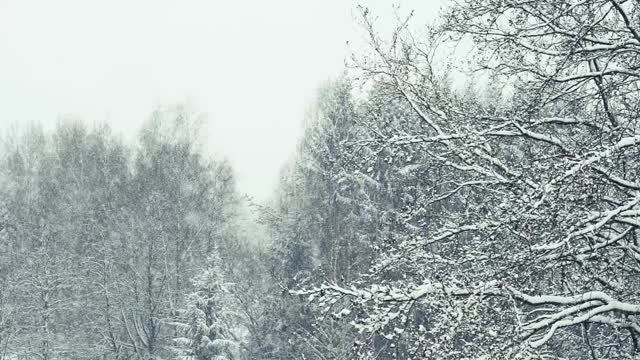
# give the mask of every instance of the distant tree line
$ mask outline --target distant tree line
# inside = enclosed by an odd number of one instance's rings
[[[136,147],[125,145],[105,125],[90,129],[80,122],[66,121],[49,133],[36,126],[8,139],[4,146],[1,171],[2,227],[0,286],[0,342],[2,359],[121,359],[176,358],[177,354],[193,354],[199,359],[208,359],[215,354],[239,354],[244,333],[235,333],[243,328],[226,322],[234,306],[224,288],[226,282],[220,258],[234,251],[234,218],[238,204],[231,167],[225,162],[212,160],[202,154],[195,140],[196,129],[187,111],[157,111],[142,130]],[[216,302],[208,302],[215,294]]]

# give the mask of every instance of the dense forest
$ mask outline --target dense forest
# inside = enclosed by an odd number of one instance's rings
[[[397,27],[390,35],[377,32],[376,15],[361,6],[358,19],[371,47],[352,56],[343,77],[322,85],[304,120],[304,133],[282,174],[272,200],[261,204],[237,193],[232,164],[204,150],[197,118],[180,106],[153,112],[134,142],[126,142],[106,125],[89,126],[80,121],[62,121],[50,132],[36,125],[5,137],[0,154],[0,359],[194,359],[640,359],[640,3],[632,0],[461,0],[446,7],[434,25],[415,24],[412,14],[398,15]],[[446,58],[456,46],[469,47],[466,76]],[[464,75],[465,86],[454,85]]]

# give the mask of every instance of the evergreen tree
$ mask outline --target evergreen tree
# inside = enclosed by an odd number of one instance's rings
[[[241,346],[238,334],[233,332],[239,330],[233,328],[238,316],[233,310],[232,302],[222,265],[222,260],[215,245],[208,258],[206,269],[196,276],[193,280],[194,291],[187,295],[185,302],[185,307],[181,312],[182,323],[178,323],[178,329],[182,332],[182,336],[175,339],[176,344],[175,351],[179,359],[200,360],[234,360],[240,358]]]

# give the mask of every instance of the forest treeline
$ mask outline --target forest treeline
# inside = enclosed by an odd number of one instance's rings
[[[90,128],[77,122],[63,122],[50,133],[36,127],[5,142],[0,166],[0,359],[627,359],[638,359],[640,328],[640,132],[639,125],[640,4],[632,1],[602,0],[564,1],[462,0],[444,9],[437,24],[414,32],[411,14],[387,37],[376,33],[375,17],[362,7],[359,20],[370,41],[369,52],[354,55],[344,78],[323,85],[307,114],[304,134],[282,174],[272,202],[257,204],[243,198],[236,192],[231,164],[207,155],[199,145],[197,122],[183,110],[156,111],[141,131],[135,145],[124,143],[105,126]],[[453,86],[452,68],[443,58],[454,44],[471,45],[469,62],[474,74],[466,87]],[[248,207],[268,240],[258,243],[243,218]]]

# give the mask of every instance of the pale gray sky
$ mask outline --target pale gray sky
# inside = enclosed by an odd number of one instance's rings
[[[9,129],[9,125],[36,122],[49,126],[68,113],[91,122],[108,121],[117,132],[131,138],[157,105],[187,102],[197,111],[207,114],[208,141],[211,148],[232,161],[237,174],[239,190],[263,200],[272,194],[281,167],[291,154],[300,135],[305,110],[314,96],[314,91],[322,82],[340,75],[346,57],[357,48],[363,33],[354,20],[355,6],[360,3],[371,8],[383,23],[393,23],[392,1],[321,0],[255,0],[251,1],[191,0],[0,0],[0,129]],[[398,0],[404,10],[416,9],[419,20],[433,19],[442,0]]]

